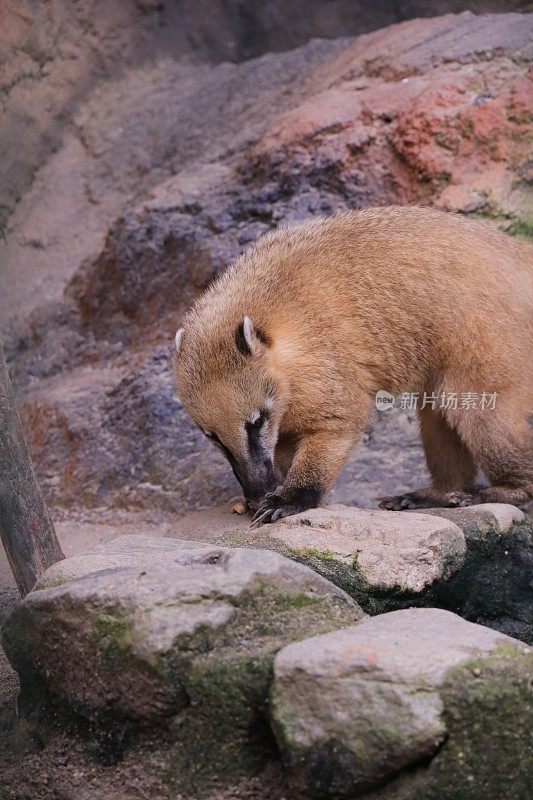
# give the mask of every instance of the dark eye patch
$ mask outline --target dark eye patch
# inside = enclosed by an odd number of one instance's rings
[[[253,422],[247,421],[245,424],[245,428],[248,434],[249,435],[255,431],[260,431],[268,417],[268,411],[262,410],[259,414],[258,418]]]
[[[247,436],[249,449],[251,455],[262,453],[263,447],[260,435],[263,427],[269,415],[267,410],[261,410],[258,417],[253,423],[249,421],[245,423],[245,428]]]

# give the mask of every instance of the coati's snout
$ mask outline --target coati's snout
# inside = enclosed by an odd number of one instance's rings
[[[273,438],[269,429],[270,413],[265,401],[265,407],[259,411],[254,411],[244,423],[244,447],[228,447],[217,432],[202,429],[204,433],[224,455],[228,461],[236,478],[241,486],[245,497],[252,507],[256,507],[266,494],[275,490],[280,479],[274,464],[271,442]],[[241,440],[242,436],[238,436],[236,440]]]
[[[282,412],[280,393],[272,374],[267,353],[270,340],[245,316],[232,330],[232,335],[214,340],[211,351],[205,337],[195,339],[195,329],[181,329],[176,335],[178,391],[184,408],[192,419],[205,435],[225,456],[242,488],[244,495],[252,507],[257,507],[264,496],[275,490],[281,481],[274,458]]]
[[[270,454],[260,449],[256,453],[251,452],[248,458],[242,463],[237,462],[233,463],[232,453],[225,453],[235,475],[241,486],[245,497],[251,506],[255,508],[266,494],[274,491],[280,481],[279,477]],[[255,438],[255,429],[251,436]],[[258,436],[256,441],[261,441]]]

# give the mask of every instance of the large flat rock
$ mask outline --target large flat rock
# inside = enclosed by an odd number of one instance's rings
[[[213,542],[265,546],[302,560],[329,577],[348,591],[357,582],[366,593],[396,591],[419,593],[440,579],[446,579],[461,566],[466,550],[465,538],[461,529],[451,521],[421,513],[413,514],[356,508],[339,505],[331,505],[324,508],[311,509],[257,529],[249,527],[249,517],[239,521],[235,515],[228,517],[228,507],[219,507],[217,516],[212,512],[198,512],[182,520],[177,527],[180,536],[200,537]]]
[[[225,708],[229,716],[252,715],[267,687],[266,680],[275,652],[288,641],[351,623],[363,617],[360,608],[344,592],[308,568],[271,551],[256,549],[234,549],[140,536],[125,536],[53,566],[10,616],[3,629],[4,648],[25,683],[38,678],[50,693],[84,714],[111,711],[136,720],[156,720],[174,715],[192,703],[209,705],[206,696],[217,697],[218,707],[231,706],[232,690],[238,697],[233,708]]]
[[[270,708],[278,742],[285,760],[305,789],[317,797],[352,797],[366,789],[380,786],[402,771],[428,761],[439,751],[440,764],[433,772],[431,763],[424,780],[413,788],[403,787],[401,798],[452,797],[500,798],[504,784],[513,785],[513,798],[526,798],[526,777],[520,763],[532,763],[533,749],[527,733],[533,722],[533,709],[527,687],[533,671],[533,653],[519,641],[466,621],[451,613],[435,609],[410,609],[368,618],[355,626],[286,646],[276,657]],[[444,763],[448,783],[436,794]],[[473,783],[480,782],[474,794],[467,788]],[[461,785],[465,794],[457,793]]]

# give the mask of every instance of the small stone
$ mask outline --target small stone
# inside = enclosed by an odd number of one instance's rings
[[[244,500],[238,500],[233,503],[231,509],[232,513],[239,515],[243,515],[247,513],[248,509],[248,503]]]

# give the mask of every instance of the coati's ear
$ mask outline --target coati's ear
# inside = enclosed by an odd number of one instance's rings
[[[179,355],[184,330],[185,329],[181,328],[176,332],[175,337],[176,356],[177,355]]]
[[[237,328],[235,334],[235,344],[240,353],[246,356],[257,354],[263,345],[269,345],[268,338],[258,329],[254,325],[249,317],[245,316],[242,322]]]

